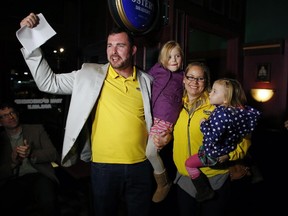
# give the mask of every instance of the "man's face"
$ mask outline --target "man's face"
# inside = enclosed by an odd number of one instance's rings
[[[127,33],[122,32],[122,33],[113,34],[108,36],[107,47],[106,51],[108,60],[113,68],[117,71],[118,70],[123,70],[129,67],[131,67],[132,62],[132,58],[136,51],[136,47],[134,45],[132,48],[129,42]]]
[[[19,126],[19,120],[18,113],[12,108],[7,108],[9,107],[2,109],[0,109],[0,125],[4,126],[7,129],[13,129]]]

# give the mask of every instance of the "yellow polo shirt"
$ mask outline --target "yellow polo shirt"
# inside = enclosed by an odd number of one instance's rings
[[[125,78],[117,74],[110,65],[107,76],[102,87],[101,94],[98,100],[95,116],[92,127],[92,133],[91,137],[92,141],[92,162],[108,163],[131,164],[141,162],[146,159],[145,152],[148,134],[144,114],[144,108],[142,96],[136,74],[136,69],[134,66],[133,76]]]

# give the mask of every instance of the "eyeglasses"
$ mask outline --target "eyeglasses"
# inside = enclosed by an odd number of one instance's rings
[[[201,77],[196,78],[192,76],[189,76],[185,75],[186,79],[188,79],[190,81],[203,82],[205,81],[205,78]]]
[[[0,116],[0,119],[6,119],[12,116],[15,116],[16,114],[16,112],[14,111],[12,111],[8,113]]]

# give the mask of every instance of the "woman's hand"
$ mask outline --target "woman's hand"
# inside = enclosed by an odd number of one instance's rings
[[[219,163],[223,163],[229,160],[229,155],[223,155],[219,157],[218,156],[217,160]]]

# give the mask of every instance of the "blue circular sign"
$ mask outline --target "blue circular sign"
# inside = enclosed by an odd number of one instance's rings
[[[151,30],[155,25],[158,20],[159,10],[159,0],[110,0],[109,3],[110,12],[116,23],[127,28],[129,30],[136,33],[144,33]]]

